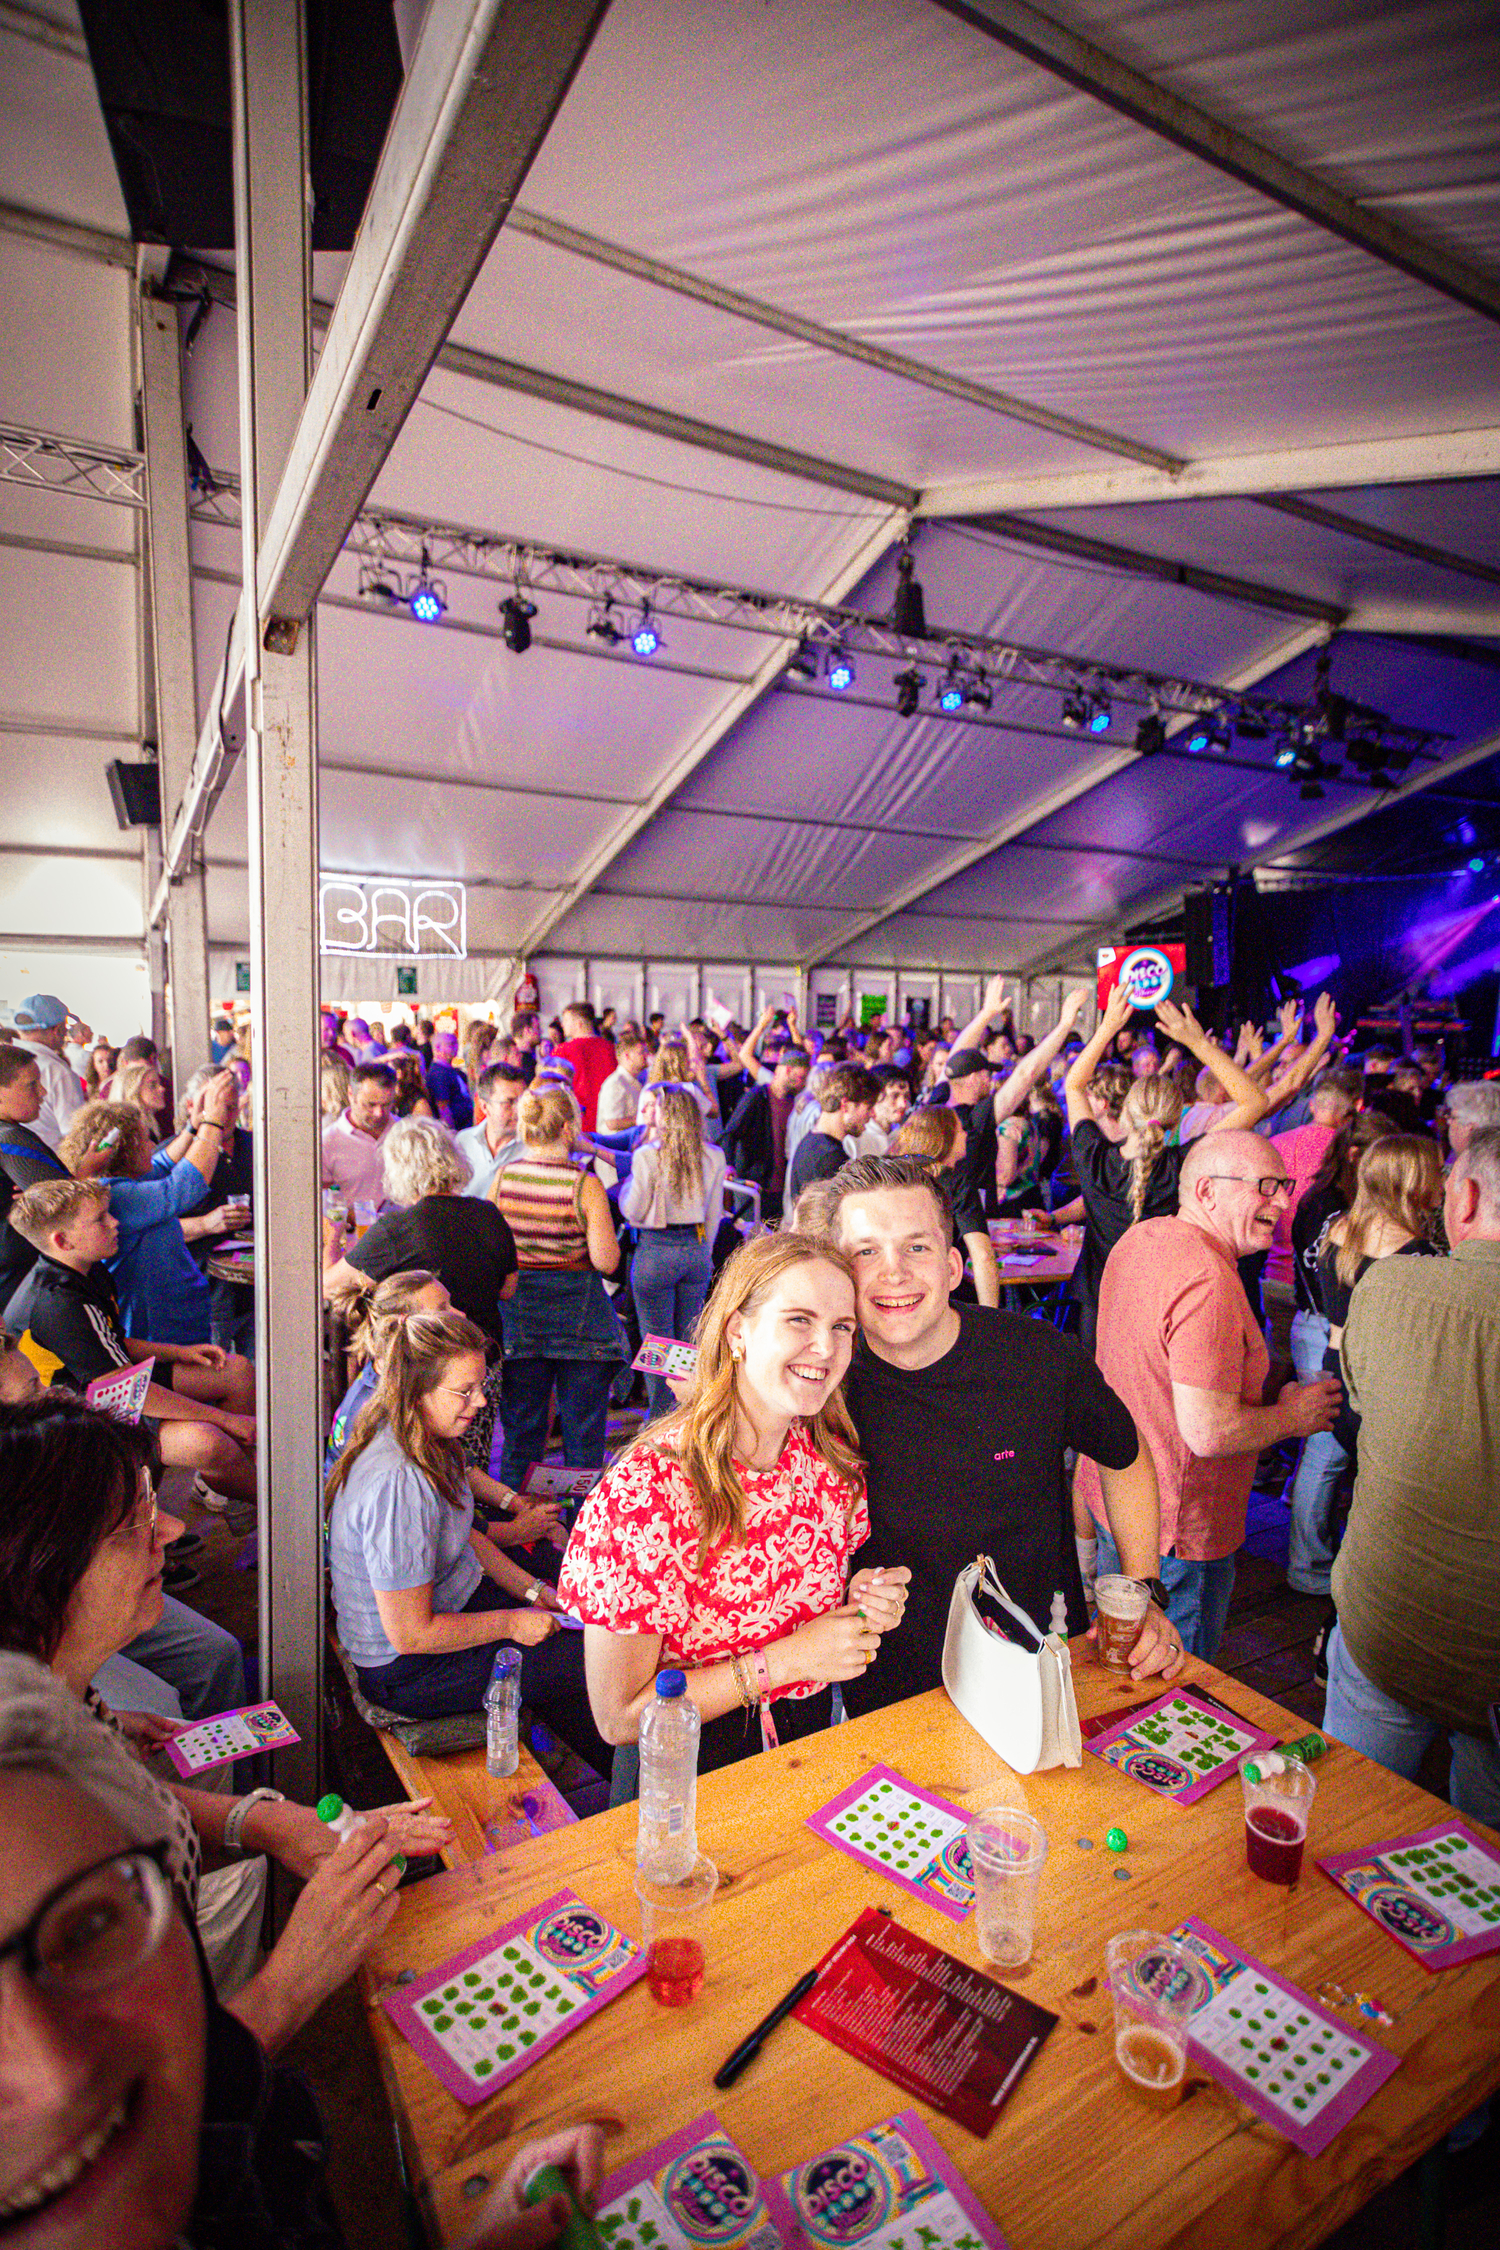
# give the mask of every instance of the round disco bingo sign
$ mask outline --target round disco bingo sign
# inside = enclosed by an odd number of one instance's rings
[[[1167,955],[1159,947],[1139,946],[1129,951],[1120,962],[1117,981],[1128,992],[1139,1009],[1151,1009],[1170,996],[1174,982],[1174,969]]]

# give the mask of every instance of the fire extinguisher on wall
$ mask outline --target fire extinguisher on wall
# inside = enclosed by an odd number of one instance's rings
[[[539,1007],[539,987],[535,978],[526,966],[515,993],[514,1006],[517,1011],[533,1011]]]

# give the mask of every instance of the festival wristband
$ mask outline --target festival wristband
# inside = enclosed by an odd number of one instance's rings
[[[772,1684],[768,1662],[763,1650],[757,1650],[751,1653],[750,1662],[753,1667],[757,1692],[762,1700],[768,1700],[772,1693]]]

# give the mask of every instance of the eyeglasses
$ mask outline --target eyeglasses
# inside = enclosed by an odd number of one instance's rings
[[[1219,1175],[1199,1174],[1200,1178],[1251,1185],[1262,1199],[1289,1198],[1295,1190],[1295,1179],[1285,1175],[1255,1178],[1239,1175]]]
[[[149,1542],[155,1539],[159,1509],[154,1482],[146,1478],[144,1494],[138,1497],[137,1504],[129,1517],[109,1537],[119,1539],[135,1538],[144,1528]]]
[[[44,1898],[23,1928],[0,1946],[0,1965],[14,1957],[34,1987],[79,1998],[96,1996],[120,1985],[158,1952],[172,1915],[172,1890],[165,1866],[169,1847],[163,1842],[115,1853],[67,1879]]]

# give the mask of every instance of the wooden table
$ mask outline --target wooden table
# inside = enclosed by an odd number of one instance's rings
[[[723,2058],[868,1904],[889,1905],[903,1924],[970,1963],[981,1964],[972,1922],[954,1924],[822,1842],[803,1822],[878,1760],[961,1805],[1025,1800],[1050,1834],[1033,1961],[1005,1978],[1062,2019],[985,2141],[916,2104],[1016,2249],[1238,2250],[1317,2243],[1500,2084],[1500,1954],[1429,1975],[1311,1865],[1311,1855],[1422,1828],[1445,1811],[1431,1797],[1339,1745],[1320,1763],[1307,1874],[1288,1891],[1257,1881],[1246,1870],[1240,1792],[1232,1782],[1188,1810],[1118,1777],[1098,1760],[1017,1780],[937,1691],[701,1779],[698,1838],[721,1871],[703,1996],[681,2014],[657,2009],[642,1981],[485,2105],[465,2110],[427,2071],[374,2003],[402,1967],[428,1967],[565,1885],[633,1931],[635,1807],[625,1807],[411,1889],[365,1975],[370,2018],[414,2189],[436,2243],[460,2238],[478,2181],[497,2180],[515,2143],[585,2116],[606,2124],[608,2172],[711,2107],[763,2174],[775,2173],[908,2104],[902,2092],[799,2023],[785,2022],[731,2091],[716,2094],[710,2079]],[[1325,1979],[1378,1994],[1396,2021],[1372,2033],[1405,2061],[1319,2160],[1309,2160],[1197,2072],[1179,2109],[1152,2113],[1124,2090],[1113,2065],[1110,2006],[1101,1987],[1105,1938],[1132,1925],[1167,1929],[1195,1911],[1309,1990]],[[1304,1732],[1303,1721],[1191,1659],[1186,1673],[1283,1737]],[[1144,1691],[1103,1672],[1080,1643],[1074,1668],[1082,1714],[1142,1700]],[[1123,1862],[1103,1848],[1106,1829],[1119,1823],[1131,1839]]]
[[[988,1231],[995,1250],[1002,1283],[1007,1286],[1026,1284],[1053,1285],[1071,1278],[1081,1254],[1081,1242],[1067,1242],[1055,1233],[1037,1229],[1024,1229],[1015,1221],[996,1220],[989,1223]],[[1045,1250],[1046,1257],[1019,1259],[1010,1254],[1021,1244],[1039,1246]]]
[[[449,1868],[483,1861],[487,1855],[486,1824],[500,1819],[525,1817],[525,1795],[548,1782],[546,1774],[525,1742],[519,1745],[517,1772],[502,1780],[488,1775],[484,1747],[414,1759],[392,1733],[380,1735],[381,1746],[411,1800],[430,1795],[435,1812],[447,1816],[453,1824],[453,1840],[440,1855]]]

